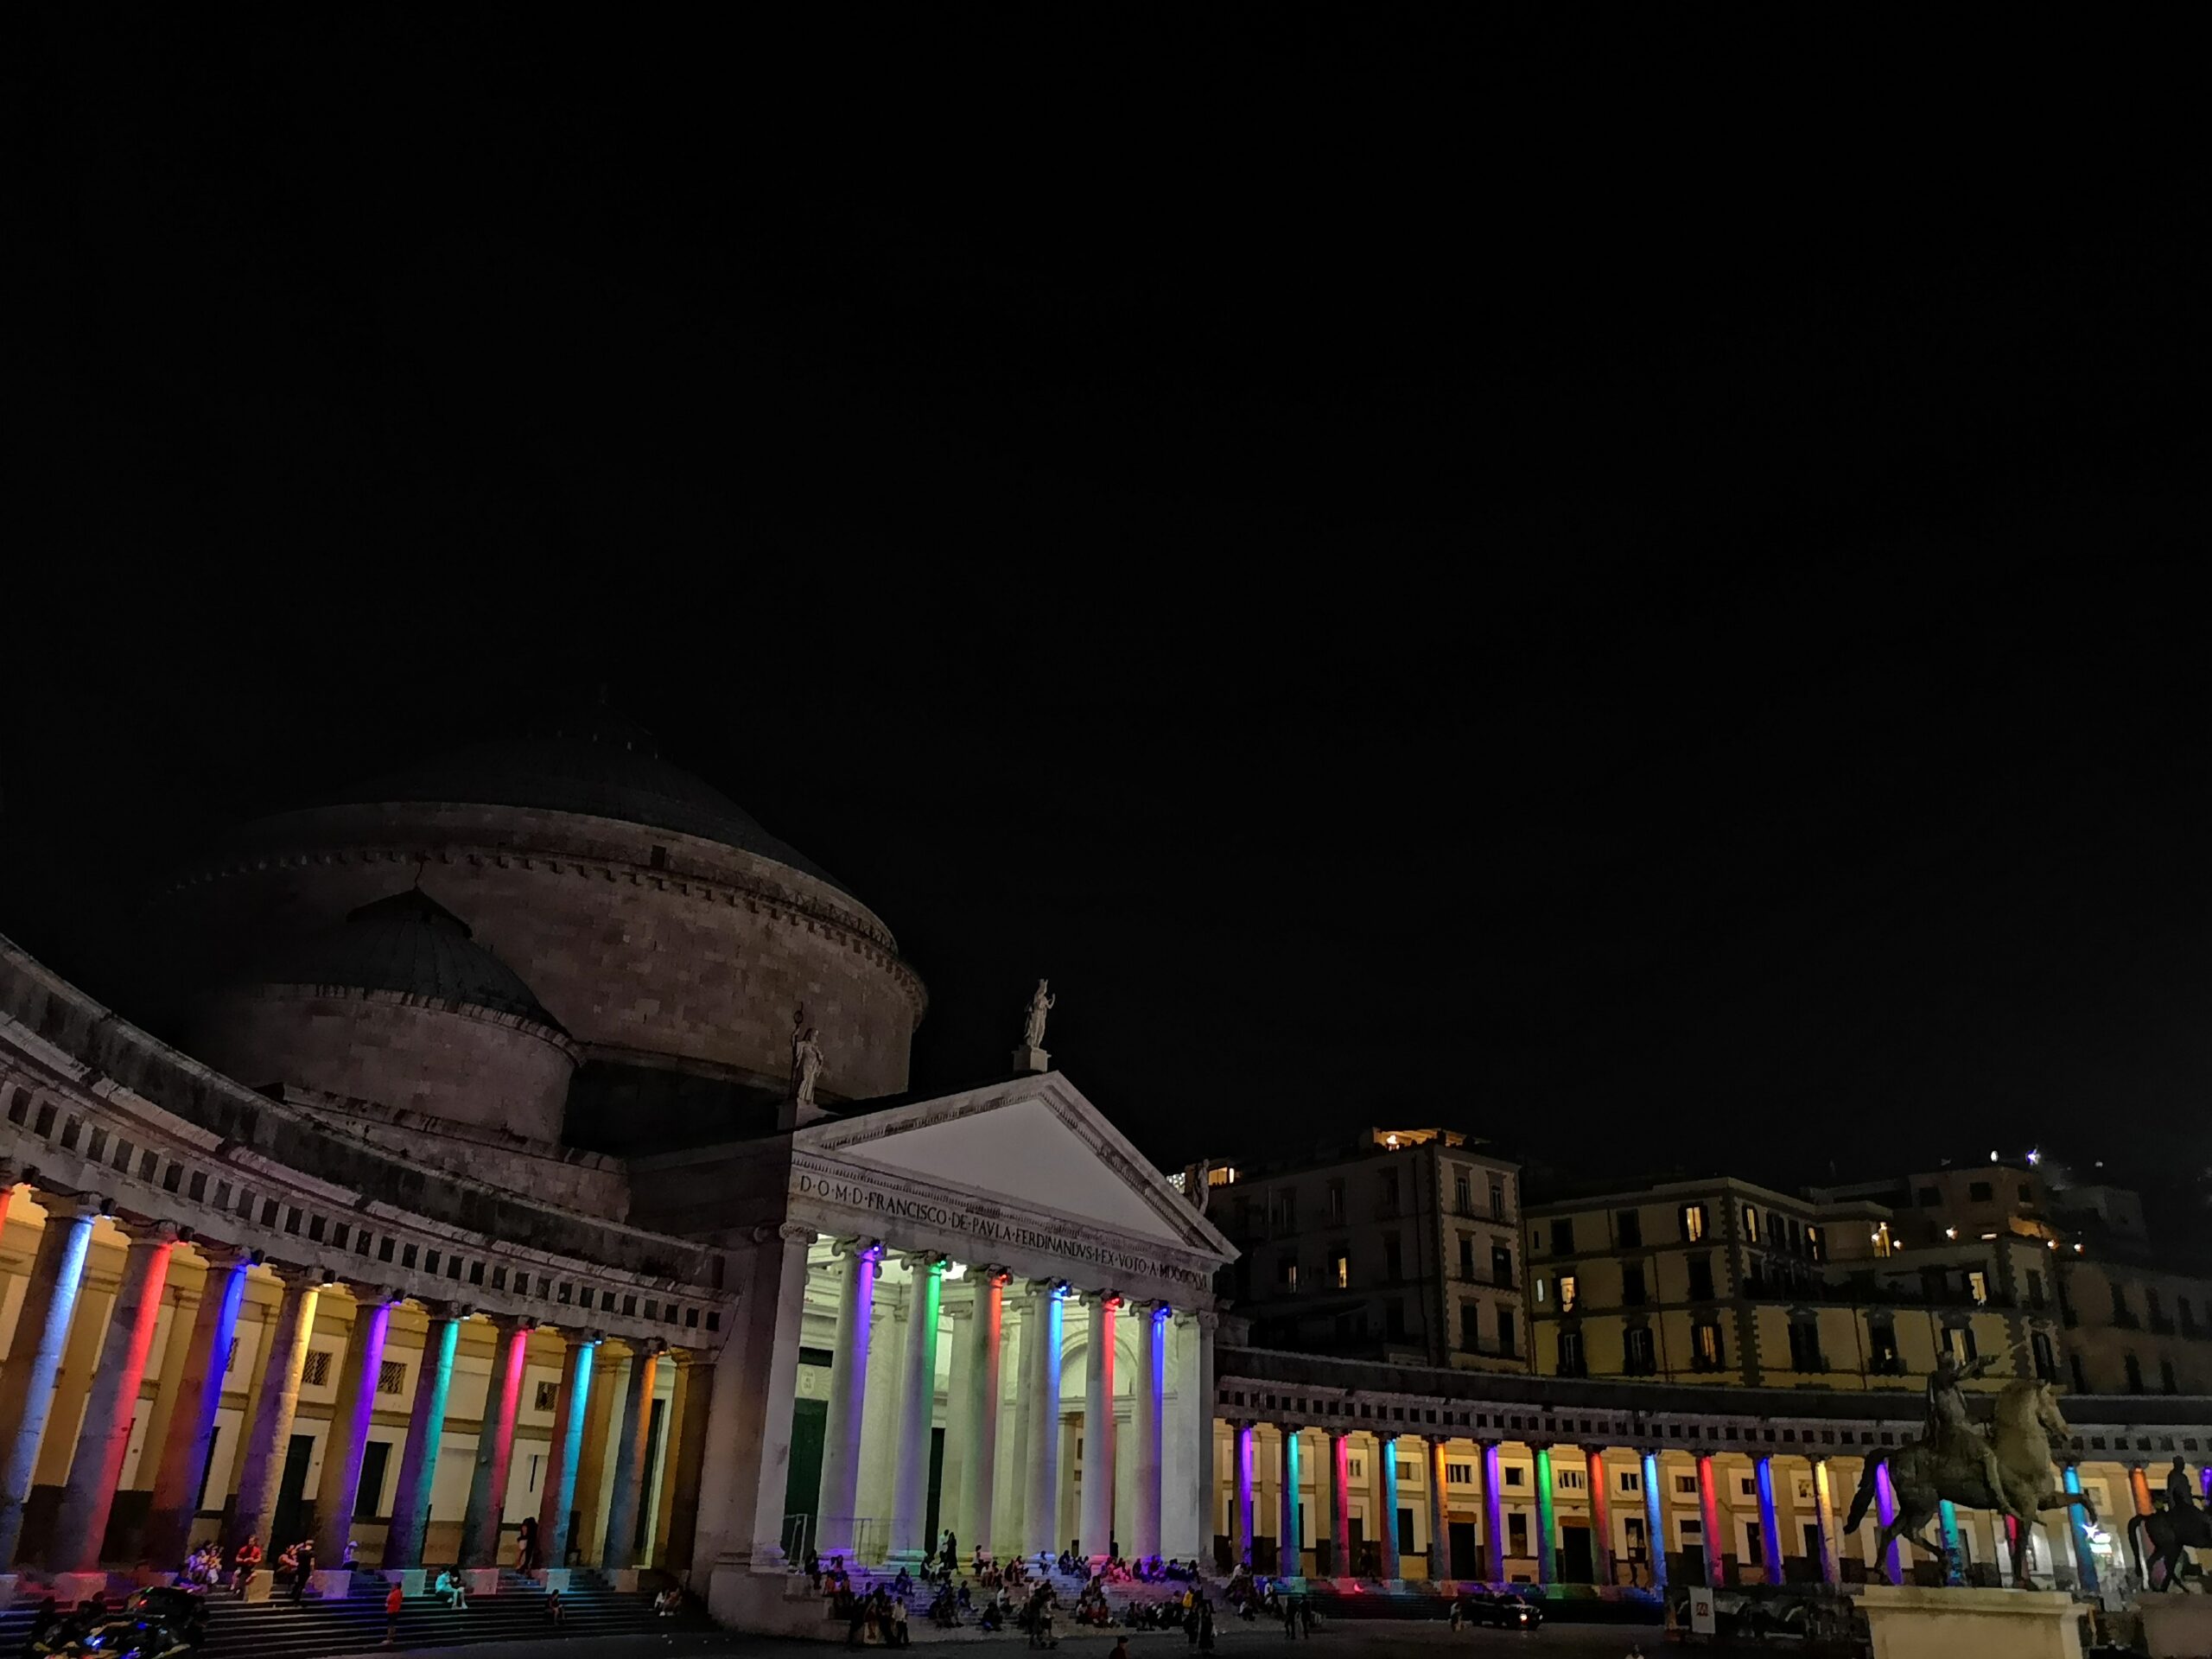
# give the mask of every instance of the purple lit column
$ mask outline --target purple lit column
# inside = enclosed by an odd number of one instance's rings
[[[323,1452],[322,1470],[316,1498],[318,1559],[335,1567],[343,1558],[353,1526],[365,1451],[374,1412],[394,1293],[378,1287],[359,1295],[343,1377]],[[379,1494],[371,1493],[369,1509],[373,1515]]]
[[[1877,1468],[1877,1496],[1878,1517],[1885,1528],[1895,1521],[1897,1514],[1897,1500],[1885,1460]],[[1893,1586],[1902,1583],[1899,1542],[1893,1539],[1884,1554],[1881,1564],[1887,1581]]]
[[[1235,1424],[1235,1493],[1232,1544],[1239,1560],[1249,1564],[1254,1533],[1254,1425],[1249,1421]]]
[[[1506,1531],[1503,1505],[1501,1446],[1497,1441],[1482,1443],[1486,1557],[1485,1565],[1490,1583],[1506,1583]]]
[[[1134,1410],[1135,1491],[1133,1495],[1133,1548],[1139,1560],[1160,1554],[1162,1530],[1162,1451],[1166,1393],[1166,1324],[1173,1312],[1166,1303],[1140,1306],[1134,1325],[1135,1352]]]
[[[817,1522],[817,1550],[822,1556],[850,1555],[855,1543],[855,1520],[874,1295],[881,1256],[879,1244],[850,1239],[840,1243],[839,1311],[827,1402]]]
[[[0,1569],[13,1563],[40,1448],[53,1405],[55,1378],[62,1361],[79,1294],[99,1201],[89,1196],[79,1200],[48,1198],[46,1222],[29,1279],[13,1345],[0,1372],[0,1421],[15,1424],[0,1481]]]

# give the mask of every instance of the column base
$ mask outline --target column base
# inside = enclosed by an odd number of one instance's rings
[[[19,1582],[19,1575],[12,1573],[0,1573],[0,1611],[3,1611],[15,1599]]]
[[[538,1577],[542,1587],[548,1594],[554,1592],[567,1593],[570,1587],[573,1570],[567,1568],[546,1568],[540,1571]]]
[[[1888,1586],[1868,1586],[1856,1597],[1868,1618],[1873,1659],[2082,1659],[2078,1609],[2071,1596],[2052,1592]]]
[[[472,1598],[494,1596],[500,1592],[500,1570],[496,1567],[477,1568],[459,1568],[458,1574]]]
[[[52,1576],[51,1591],[60,1606],[67,1611],[97,1593],[104,1593],[109,1589],[109,1576],[105,1571],[57,1573]]]
[[[310,1575],[310,1589],[315,1597],[321,1599],[343,1599],[350,1594],[353,1585],[353,1573],[348,1568],[316,1569]]]
[[[387,1584],[396,1584],[400,1587],[404,1597],[411,1599],[425,1595],[430,1579],[426,1568],[391,1568],[383,1570],[381,1576]]]
[[[624,1592],[633,1592],[639,1588],[641,1581],[641,1570],[633,1567],[602,1568],[600,1575],[613,1589]]]

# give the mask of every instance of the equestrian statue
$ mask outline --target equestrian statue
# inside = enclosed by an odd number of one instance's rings
[[[2070,1434],[2049,1383],[2026,1376],[2009,1382],[1996,1398],[1993,1438],[1973,1423],[1961,1383],[1986,1374],[1994,1362],[1986,1357],[1961,1364],[1946,1353],[1927,1384],[1928,1412],[1922,1438],[1866,1459],[1848,1514],[1846,1532],[1856,1532],[1875,1496],[1878,1470],[1886,1465],[1897,1499],[1897,1515],[1879,1529],[1877,1554],[1885,1557],[1891,1543],[1901,1536],[1952,1567],[1947,1547],[1930,1542],[1924,1530],[1942,1501],[2009,1516],[2015,1520],[2012,1547],[2012,1582],[2018,1587],[2034,1588],[2025,1567],[2030,1530],[2041,1512],[2080,1506],[2093,1522],[2094,1508],[2085,1495],[2064,1491],[2050,1449]]]
[[[2212,1549],[2212,1517],[2196,1498],[2182,1457],[2175,1457],[2166,1483],[2167,1504],[2164,1510],[2131,1517],[2127,1534],[2138,1572],[2146,1587],[2163,1592],[2177,1588],[2187,1575],[2202,1576],[2189,1560],[2188,1550],[2192,1547]],[[2152,1548],[2146,1565],[2143,1544],[2146,1535]]]

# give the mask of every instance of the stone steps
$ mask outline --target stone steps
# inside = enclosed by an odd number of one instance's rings
[[[385,1626],[384,1583],[363,1575],[349,1596],[293,1603],[283,1597],[251,1606],[218,1596],[210,1601],[209,1636],[197,1659],[324,1659],[330,1655],[368,1650],[382,1645]],[[466,1611],[456,1612],[432,1595],[409,1599],[399,1617],[398,1640],[402,1648],[550,1638],[543,1592],[536,1584],[503,1570],[500,1594],[473,1599]],[[696,1605],[667,1618],[652,1612],[651,1591],[620,1592],[579,1573],[563,1597],[564,1631],[569,1637],[709,1630],[717,1628]],[[35,1603],[34,1599],[0,1613],[0,1652],[22,1651]]]

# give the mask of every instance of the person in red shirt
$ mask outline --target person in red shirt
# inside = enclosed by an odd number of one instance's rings
[[[389,1648],[396,1646],[397,1628],[404,1601],[403,1592],[399,1582],[394,1581],[390,1587],[385,1600],[387,1630],[384,1645]]]
[[[250,1535],[238,1548],[234,1555],[233,1598],[241,1599],[245,1596],[248,1586],[263,1559],[263,1552],[257,1537]]]

